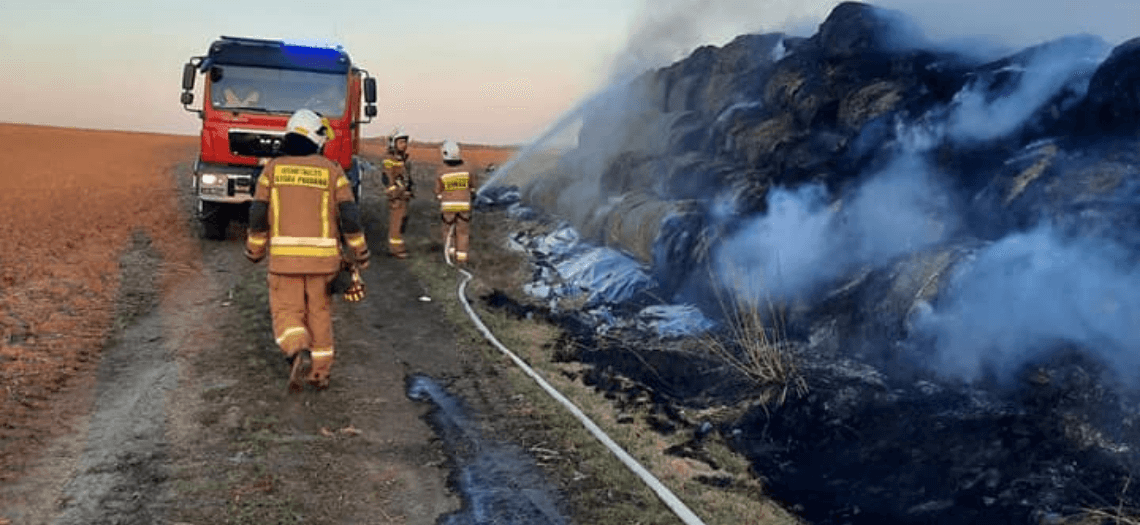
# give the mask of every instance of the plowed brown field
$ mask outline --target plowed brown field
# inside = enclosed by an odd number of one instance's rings
[[[448,321],[454,275],[441,263],[437,204],[427,191],[411,202],[410,261],[384,257],[387,210],[378,172],[366,172],[361,212],[375,261],[363,274],[371,289],[364,303],[335,305],[338,355],[334,383],[326,392],[286,393],[287,370],[269,329],[264,268],[244,261],[238,231],[224,241],[200,241],[191,208],[190,165],[197,152],[197,137],[0,124],[0,314],[0,524],[286,523],[290,522],[435,524],[457,515],[477,497],[517,483],[516,476],[458,490],[458,453],[429,426],[432,407],[407,395],[408,378],[430,378],[457,398],[490,442],[504,440],[542,457],[537,464],[566,498],[557,511],[582,512],[590,523],[676,522],[657,498],[560,411],[552,412],[543,393],[518,388],[500,356],[487,359],[485,342],[467,325]],[[511,224],[500,210],[473,221],[473,265],[483,292],[515,282],[519,260],[502,246]],[[494,314],[536,360],[543,359],[557,331],[540,320],[517,320],[481,307],[483,314]],[[513,149],[463,144],[466,168],[476,173],[510,159]],[[423,188],[440,165],[439,144],[412,143],[413,176]],[[552,516],[554,502],[530,487],[502,513],[540,510]],[[384,152],[383,139],[366,139],[360,152],[375,166]]]
[[[119,275],[118,260],[134,229],[144,229],[160,252],[188,261],[185,251],[195,249],[187,239],[169,170],[177,159],[192,160],[197,141],[196,137],[0,124],[0,163],[4,173],[0,183],[0,317],[0,422],[0,480],[11,477],[11,460],[22,458],[25,444],[41,442],[58,429],[64,411],[77,403],[60,403],[58,397],[96,363],[100,348],[113,326]]]
[[[50,436],[67,431],[68,414],[82,412],[99,351],[114,328],[120,273],[118,260],[136,230],[144,232],[165,259],[164,269],[198,259],[186,210],[181,209],[170,171],[179,163],[188,163],[196,156],[197,137],[111,131],[101,131],[0,123],[0,165],[5,173],[0,178],[0,306],[0,464],[0,480],[11,479],[31,446],[45,442]],[[463,145],[469,165],[480,168],[505,159],[503,149]],[[412,143],[411,153],[418,164],[440,164],[439,144]],[[365,139],[362,145],[364,155],[383,156],[386,143],[381,139]]]

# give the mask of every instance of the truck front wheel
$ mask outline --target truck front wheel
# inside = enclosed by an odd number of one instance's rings
[[[346,171],[346,175],[350,182],[352,192],[355,199],[358,204],[361,202],[361,196],[360,192],[361,186],[361,180],[362,168],[358,159],[354,157],[349,169]]]
[[[202,237],[206,239],[215,240],[225,240],[229,222],[229,216],[227,207],[223,204],[209,201],[199,201],[199,219],[202,226]]]

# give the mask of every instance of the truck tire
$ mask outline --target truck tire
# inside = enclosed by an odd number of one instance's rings
[[[228,210],[224,204],[207,201],[199,201],[199,219],[202,226],[202,237],[211,240],[225,240],[229,222]]]
[[[360,194],[362,169],[360,163],[357,158],[353,158],[351,166],[345,173],[350,182],[352,192],[357,203],[361,202],[361,196]]]

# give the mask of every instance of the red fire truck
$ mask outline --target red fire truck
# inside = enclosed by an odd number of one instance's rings
[[[181,103],[186,110],[197,114],[202,121],[199,156],[192,172],[204,237],[224,240],[230,219],[242,220],[246,217],[261,166],[280,152],[286,122],[295,109],[311,109],[329,120],[334,136],[325,144],[324,155],[342,166],[352,183],[353,190],[359,201],[362,161],[359,157],[360,125],[370,122],[377,112],[375,79],[354,64],[341,46],[315,46],[283,41],[222,36],[211,45],[206,55],[192,57],[183,70]],[[204,100],[200,109],[193,108],[195,79],[200,73],[204,79],[202,90]]]

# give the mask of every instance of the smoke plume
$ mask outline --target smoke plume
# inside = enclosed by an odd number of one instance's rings
[[[971,79],[947,104],[897,122],[878,151],[893,152],[875,171],[859,175],[859,184],[840,193],[816,184],[770,189],[764,215],[738,216],[732,190],[715,192],[719,200],[707,203],[712,232],[732,232],[712,240],[711,261],[719,281],[706,286],[728,288],[750,301],[775,298],[806,300],[862,268],[884,268],[900,258],[955,240],[983,237],[969,230],[962,217],[975,195],[954,195],[954,176],[937,170],[936,153],[943,146],[977,145],[1014,136],[1053,103],[1063,110],[1084,96],[1090,77],[1115,43],[1128,34],[1119,20],[1136,20],[1140,7],[1099,1],[1063,23],[1062,1],[1014,2],[885,0],[879,4],[914,17],[891,25],[903,29],[892,44],[905,48],[922,47],[965,54],[984,64],[1006,56]],[[1047,224],[998,239],[956,270],[950,287],[910,326],[933,341],[938,364],[948,373],[973,379],[986,365],[1009,372],[1056,344],[1070,343],[1088,348],[1115,366],[1134,366],[1140,345],[1140,270],[1119,263],[1123,254],[1137,250],[1090,238],[1065,239]],[[613,61],[613,83],[579,105],[530,148],[496,174],[528,186],[534,203],[547,193],[546,210],[570,219],[577,227],[594,222],[612,208],[615,195],[605,190],[603,179],[622,155],[632,152],[643,157],[667,156],[674,142],[672,121],[632,79],[639,73],[672,63],[697,47],[747,32],[810,33],[837,3],[672,0],[646,3],[625,50]],[[763,111],[763,100],[733,100],[720,119],[729,123],[729,111]],[[972,33],[971,13],[986,13],[980,26],[1017,29]],[[554,143],[565,140],[574,147],[550,156]],[[709,177],[706,187],[718,187],[709,173],[691,173],[688,178]],[[962,2],[978,4],[976,12],[964,7]],[[1057,38],[1072,33],[1101,35]],[[1020,54],[1009,50],[1034,45]],[[662,194],[663,201],[682,196]]]
[[[980,79],[956,96],[948,132],[957,141],[987,141],[1002,138],[1015,131],[1034,113],[1065,88],[1069,87],[1069,103],[1076,102],[1085,95],[1088,82],[1096,68],[1108,55],[1111,49],[1102,39],[1094,37],[1081,36],[1058,39],[1031,50],[1025,64],[1009,64],[1004,69],[1021,76],[1014,89],[995,98],[986,80]]]
[[[936,337],[937,361],[941,369],[961,378],[975,379],[987,368],[1003,378],[1009,378],[1020,366],[1061,345],[1075,345],[1093,353],[1116,370],[1135,371],[1140,358],[1140,267],[1127,263],[1128,255],[1122,248],[1096,239],[1066,239],[1048,224],[1030,231],[1011,235],[982,250],[974,261],[958,271],[945,298],[936,310],[923,313],[916,323],[920,329]],[[1134,371],[1124,378],[1133,381],[1140,379]]]
[[[925,34],[923,45],[945,49],[967,49],[978,56],[994,58],[1012,49],[1031,46],[1072,34],[1095,34],[1114,45],[1135,35],[1135,21],[1140,19],[1140,4],[1107,0],[1074,3],[1070,0],[1014,0],[999,2],[987,0],[879,0],[870,4],[906,13],[911,35]],[[645,2],[632,26],[627,46],[614,58],[613,78],[628,78],[641,72],[673,63],[701,45],[720,45],[735,36],[748,33],[779,32],[803,36],[810,35],[840,0],[801,2],[794,0],[666,0]]]
[[[811,185],[792,190],[779,188],[769,193],[767,214],[748,220],[741,229],[722,243],[713,254],[721,286],[736,290],[749,300],[790,299],[805,298],[854,269],[863,266],[879,266],[896,257],[926,248],[944,239],[956,228],[957,219],[937,175],[919,153],[908,151],[852,193],[845,205],[842,200],[834,207],[822,186]]]
[[[1136,20],[1140,19],[1140,4],[1113,0],[1094,0],[1079,3],[1067,0],[880,0],[871,3],[877,6],[899,10],[908,14],[931,39],[949,41],[979,41],[1000,42],[1004,45],[1019,48],[1027,47],[1068,35],[1081,34],[1097,35],[1114,45],[1136,35]]]
[[[771,32],[783,32],[800,35],[810,35],[818,24],[838,2],[803,2],[792,0],[749,1],[745,0],[667,0],[645,2],[632,26],[629,40],[625,48],[614,60],[613,75],[615,79],[630,78],[644,71],[668,65],[682,58],[701,45],[720,45],[740,34]]]

